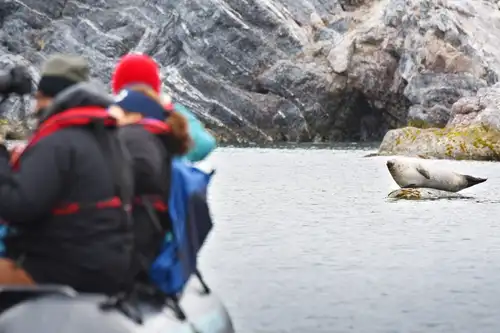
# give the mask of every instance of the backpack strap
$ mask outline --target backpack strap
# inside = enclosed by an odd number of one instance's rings
[[[134,189],[133,189],[131,169],[123,166],[125,165],[131,165],[131,160],[128,153],[116,134],[117,128],[107,128],[103,122],[95,122],[93,125],[95,134],[100,146],[103,151],[103,156],[108,160],[107,163],[110,173],[113,178],[114,193],[121,199],[123,209],[127,217],[125,227],[130,227],[132,224],[131,208]]]
[[[118,138],[116,134],[117,128],[107,128],[103,122],[95,122],[91,125],[97,140],[103,152],[103,156],[107,159],[107,165],[112,176],[115,195],[121,199],[123,211],[125,215],[125,221],[122,228],[127,229],[131,228],[133,222],[132,220],[131,207],[134,189],[132,182],[133,178],[130,168],[123,166],[131,165],[131,160],[125,147]],[[129,303],[132,294],[132,290],[126,290],[125,292],[121,292],[115,295],[110,297],[99,304],[99,308],[104,311],[115,309],[121,312],[137,324],[143,324],[143,315],[138,308]],[[125,281],[126,284],[131,281]]]
[[[194,272],[195,276],[197,277],[201,284],[202,285],[204,294],[210,294],[211,292],[211,290],[206,283],[197,267]]]

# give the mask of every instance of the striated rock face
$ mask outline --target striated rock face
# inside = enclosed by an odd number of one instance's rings
[[[463,96],[475,96],[478,90],[496,83],[500,67],[500,55],[496,49],[500,42],[500,25],[498,9],[493,1],[477,0],[139,0],[0,0],[0,66],[19,61],[29,63],[34,74],[49,54],[56,52],[86,54],[93,67],[93,75],[107,86],[115,60],[129,51],[150,53],[162,66],[165,86],[180,102],[193,109],[209,127],[225,141],[289,141],[370,140],[381,139],[388,129],[404,126],[409,121],[442,127],[449,121],[453,104]],[[22,107],[18,102],[10,108],[15,111]]]

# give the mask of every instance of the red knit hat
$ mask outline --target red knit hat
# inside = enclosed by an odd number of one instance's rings
[[[121,58],[115,69],[115,70],[112,76],[112,86],[113,94],[116,94],[125,87],[132,84],[145,84],[149,86],[158,93],[160,93],[161,87],[161,82],[158,64],[149,56],[141,54],[127,54]]]

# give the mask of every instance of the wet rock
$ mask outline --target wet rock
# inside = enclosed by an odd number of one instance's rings
[[[150,54],[161,64],[165,90],[196,113],[211,131],[226,142],[380,140],[387,129],[405,126],[409,121],[442,127],[453,117],[452,105],[463,97],[473,97],[478,90],[495,84],[500,70],[500,57],[496,49],[500,42],[500,29],[495,2],[464,0],[433,1],[429,0],[273,0],[263,1],[209,0],[59,0],[0,0],[0,62],[24,62],[29,64],[36,81],[39,69],[47,56],[55,52],[84,54],[91,63],[93,77],[108,86],[112,69],[118,57],[128,52],[144,52]],[[10,100],[8,117],[16,118],[20,109],[28,109],[14,100]],[[481,117],[492,120],[492,110]]]
[[[439,190],[428,188],[402,188],[393,191],[389,193],[387,197],[390,201],[405,200],[428,200],[451,199],[463,199],[468,198],[461,194],[455,192],[451,192]]]

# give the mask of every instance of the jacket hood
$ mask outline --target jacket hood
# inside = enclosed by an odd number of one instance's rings
[[[95,85],[89,82],[83,82],[74,85],[64,90],[55,97],[51,105],[44,111],[39,120],[42,122],[51,116],[76,107],[95,106],[104,108],[108,108],[114,102],[112,97],[98,89]]]

